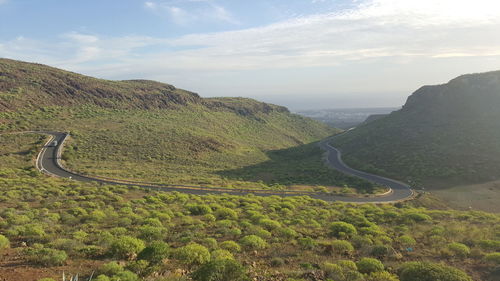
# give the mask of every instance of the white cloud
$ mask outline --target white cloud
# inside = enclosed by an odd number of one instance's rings
[[[223,22],[233,24],[237,24],[239,23],[230,12],[224,7],[210,0],[171,0],[169,1],[159,1],[155,2],[149,1],[145,2],[145,7],[159,15],[165,15],[174,23],[180,25],[185,25],[193,23],[207,22],[208,21]]]
[[[500,38],[497,33],[500,28],[500,6],[496,1],[478,0],[473,2],[440,0],[373,0],[359,3],[356,8],[339,13],[327,13],[298,18],[260,27],[227,32],[187,35],[176,38],[155,38],[140,36],[133,36],[112,38],[72,32],[63,35],[60,42],[46,42],[20,38],[0,43],[0,56],[43,62],[72,70],[110,78],[136,77],[158,79],[168,82],[189,81],[189,85],[197,83],[204,77],[212,75],[203,82],[205,86],[215,82],[214,76],[222,72],[260,71],[330,67],[362,73],[368,64],[377,69],[392,65],[390,73],[385,73],[386,77],[398,76],[401,68],[406,67],[415,71],[426,72],[422,63],[439,64],[446,59],[467,59],[470,65],[480,65],[491,58],[500,59]],[[345,90],[360,91],[370,87],[369,83],[344,85]],[[169,12],[182,18],[189,18],[183,9],[173,5]],[[165,12],[167,6],[152,2],[151,7]],[[228,21],[232,18],[221,8],[219,17]],[[227,83],[227,79],[219,78],[219,84]],[[287,77],[282,77],[282,84],[286,84]],[[387,85],[378,85],[386,91]],[[384,82],[371,81],[375,84]]]

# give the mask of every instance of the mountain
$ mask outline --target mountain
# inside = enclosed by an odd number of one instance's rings
[[[203,99],[198,94],[176,88],[168,84],[146,80],[111,81],[89,77],[39,64],[28,63],[6,59],[0,59],[0,111],[13,111],[25,109],[37,109],[47,106],[68,106],[93,105],[109,109],[171,109],[189,105],[200,105],[212,109],[228,110],[241,114],[250,114],[260,112],[268,113],[272,111],[287,112],[289,110],[284,107],[258,102],[248,99],[237,99],[233,98],[219,99]]]
[[[424,86],[411,95],[402,109],[394,112],[383,118],[366,123],[336,138],[333,142],[343,153],[346,162],[358,168],[383,174],[408,181],[417,186],[436,187],[443,187],[457,184],[483,182],[500,179],[500,71],[484,73],[464,75],[454,79],[446,84],[433,86]]]
[[[343,175],[325,167],[322,162],[320,149],[312,143],[339,131],[314,120],[290,113],[287,108],[244,98],[202,98],[198,94],[176,88],[172,85],[146,80],[114,81],[93,78],[43,65],[4,59],[0,59],[0,132],[35,130],[71,131],[71,137],[67,143],[63,156],[66,165],[76,171],[93,175],[176,184],[196,184],[235,187],[255,187],[270,188],[297,185],[355,186],[361,181]],[[311,170],[318,172],[315,177]]]

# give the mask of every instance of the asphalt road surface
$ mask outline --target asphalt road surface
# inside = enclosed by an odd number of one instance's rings
[[[38,132],[53,136],[47,143],[41,151],[37,159],[37,168],[43,172],[50,175],[85,182],[97,182],[105,184],[114,184],[130,186],[138,186],[151,189],[163,191],[176,191],[191,194],[201,195],[210,194],[227,194],[238,195],[253,194],[257,196],[274,196],[276,195],[285,197],[292,196],[309,196],[313,198],[328,201],[337,201],[357,203],[389,203],[407,199],[412,196],[412,192],[409,186],[393,180],[369,174],[349,168],[342,162],[339,151],[328,144],[328,139],[320,142],[320,147],[326,150],[328,154],[327,164],[336,169],[344,173],[358,177],[383,185],[390,187],[393,191],[386,195],[374,197],[353,197],[333,195],[323,193],[288,191],[278,191],[255,189],[240,189],[234,190],[223,188],[206,187],[183,185],[167,185],[151,183],[128,181],[98,177],[92,177],[74,173],[64,168],[60,163],[60,149],[64,145],[64,141],[68,134],[59,132]],[[56,140],[57,145],[54,145]]]

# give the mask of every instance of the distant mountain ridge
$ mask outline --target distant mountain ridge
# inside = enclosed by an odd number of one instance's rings
[[[333,143],[343,151],[348,163],[359,168],[385,174],[422,185],[437,186],[446,186],[457,184],[489,181],[500,178],[500,71],[463,75],[441,85],[421,87],[409,97],[401,110],[394,112],[383,118],[366,123],[336,139]]]
[[[171,85],[154,81],[144,80],[136,80],[114,81],[99,79],[39,64],[22,62],[13,60],[0,58],[0,111],[14,111],[22,109],[34,109],[46,106],[76,106],[84,104],[96,105],[103,108],[126,109],[165,109],[192,104],[202,105],[212,109],[227,110],[233,111],[239,114],[247,115],[259,112],[267,113],[271,111],[288,112],[285,107],[273,105],[242,98],[202,98],[197,94],[189,91],[178,89]]]

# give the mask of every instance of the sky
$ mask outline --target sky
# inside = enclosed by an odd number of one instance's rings
[[[500,70],[500,1],[494,0],[197,0],[43,0],[0,0],[0,57],[41,63],[100,78],[117,80],[134,79],[149,79],[163,82],[198,93],[202,96],[241,96],[284,105],[293,110],[332,108],[390,107],[401,106],[409,95],[423,85],[444,83],[461,74]]]

